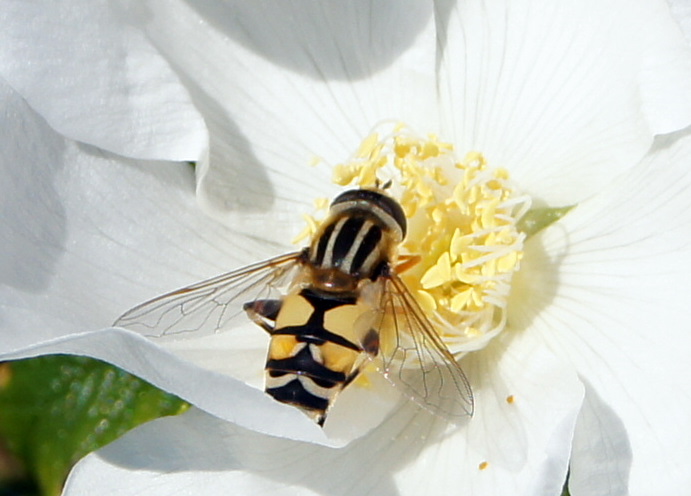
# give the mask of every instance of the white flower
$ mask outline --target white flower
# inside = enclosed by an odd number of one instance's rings
[[[152,1],[141,7],[78,2],[69,9],[12,2],[3,18],[0,73],[14,90],[4,85],[3,159],[2,359],[61,352],[86,354],[111,361],[194,403],[201,409],[146,425],[79,463],[70,480],[66,494],[168,494],[172,492],[308,494],[558,494],[570,459],[572,494],[668,494],[690,484],[683,462],[689,458],[687,359],[690,220],[687,164],[691,144],[685,135],[659,140],[645,159],[655,134],[673,132],[691,123],[691,57],[663,2],[575,2],[571,5],[526,0],[519,3],[311,4],[293,10],[281,3],[189,4]],[[331,438],[294,409],[273,402],[258,388],[264,353],[261,333],[228,333],[166,349],[142,337],[107,326],[121,311],[151,296],[286,250],[313,198],[334,193],[329,167],[306,168],[314,154],[333,165],[347,157],[377,121],[398,118],[425,132],[435,132],[462,150],[477,150],[510,171],[516,183],[537,202],[553,206],[578,205],[565,219],[527,242],[523,268],[514,284],[508,328],[486,347],[462,360],[476,394],[477,414],[466,426],[454,427],[408,404],[380,422],[360,414],[363,402],[341,408],[357,417]],[[191,167],[139,159],[198,160],[198,195],[204,207],[228,227],[201,213],[195,203]],[[201,112],[210,132],[210,161],[205,154],[205,133],[194,107]],[[166,62],[177,71],[185,91]],[[67,31],[62,22],[81,27]]]

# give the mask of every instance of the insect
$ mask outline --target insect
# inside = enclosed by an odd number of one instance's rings
[[[415,261],[412,257],[398,265],[398,249],[406,235],[407,223],[402,207],[380,188],[346,190],[332,201],[328,215],[308,246],[302,250],[260,262],[164,295],[135,307],[118,318],[115,325],[160,337],[177,337],[187,334],[198,336],[232,329],[235,319],[248,317],[271,336],[265,368],[265,391],[276,400],[298,407],[322,427],[336,396],[354,380],[370,362],[374,362],[381,373],[407,396],[432,412],[452,419],[473,415],[473,396],[465,375],[399,276],[402,267]]]

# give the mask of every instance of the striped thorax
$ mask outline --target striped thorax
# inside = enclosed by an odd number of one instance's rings
[[[376,280],[388,266],[406,232],[406,221],[402,208],[391,198],[374,190],[360,189],[347,191],[336,198],[331,204],[329,216],[314,237],[308,252],[308,260],[315,286],[328,291],[353,290],[359,281],[367,279]]]

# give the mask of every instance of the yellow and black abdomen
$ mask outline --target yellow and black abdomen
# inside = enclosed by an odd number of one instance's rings
[[[318,290],[312,287],[298,287],[283,299],[271,337],[266,366],[266,392],[279,401],[299,407],[321,425],[328,409],[339,392],[357,376],[369,355],[376,355],[378,348],[377,334],[372,330],[374,316],[372,307],[354,294],[331,293]]]
[[[279,401],[299,407],[317,422],[323,424],[328,409],[340,391],[357,377],[365,363],[380,352],[376,320],[382,313],[380,298],[382,283],[389,273],[392,258],[406,231],[406,219],[399,204],[379,191],[360,189],[343,192],[332,202],[328,218],[321,225],[310,245],[301,256],[301,275],[294,283],[290,292],[280,300],[254,301],[245,306],[254,320],[272,335],[266,366],[266,392]]]

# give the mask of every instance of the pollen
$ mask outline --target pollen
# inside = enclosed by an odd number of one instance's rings
[[[488,468],[489,466],[489,462],[485,461],[482,461],[478,466],[479,470],[484,470]]]
[[[420,136],[403,124],[397,124],[385,129],[379,129],[365,138],[356,153],[347,161],[335,167],[333,179],[337,184],[345,186],[378,187],[391,182],[388,192],[401,203],[408,220],[408,235],[401,248],[400,255],[420,256],[421,261],[400,275],[451,351],[456,354],[481,348],[505,327],[507,302],[513,274],[520,268],[525,237],[517,227],[517,222],[530,209],[530,198],[515,191],[507,169],[492,166],[480,152],[469,152],[459,161],[452,144],[442,141],[435,135]]]
[[[304,214],[303,218],[306,224],[302,231],[295,236],[290,243],[297,244],[305,240],[310,238],[317,229],[318,223],[317,219],[313,215]],[[315,206],[317,206],[315,202]]]

